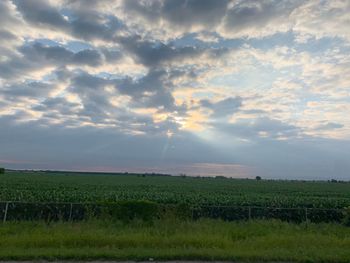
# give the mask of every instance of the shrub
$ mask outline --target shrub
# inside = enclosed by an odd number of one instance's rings
[[[5,172],[5,168],[1,168],[0,166],[0,174],[4,174]]]
[[[343,223],[345,226],[349,226],[350,228],[350,207],[348,207],[344,209],[344,216]]]
[[[228,179],[224,176],[215,176],[215,179]]]
[[[159,205],[159,218],[168,220],[171,219],[175,219],[188,220],[192,219],[192,210],[193,210],[189,204],[181,203],[180,204],[174,205]]]
[[[159,212],[159,208],[157,203],[148,201],[119,201],[121,202],[106,204],[105,209],[102,216],[106,216],[106,214],[113,219],[120,220],[126,223],[136,219],[149,222],[157,218]]]

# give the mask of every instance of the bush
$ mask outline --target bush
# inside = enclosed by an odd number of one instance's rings
[[[119,201],[121,202],[106,204],[102,216],[109,216],[113,219],[120,220],[126,223],[136,219],[149,222],[157,218],[159,214],[159,209],[158,204],[153,202],[147,201]]]
[[[4,174],[5,172],[5,168],[1,168],[0,166],[0,174]]]
[[[192,219],[192,209],[190,205],[182,203],[175,205],[159,205],[159,218],[165,220],[173,219],[188,220]]]
[[[350,207],[348,207],[344,209],[344,216],[343,223],[345,226],[349,226],[350,228]]]

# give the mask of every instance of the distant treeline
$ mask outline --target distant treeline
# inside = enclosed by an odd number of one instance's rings
[[[128,175],[140,177],[154,176],[169,177],[174,176],[183,178],[192,177],[190,178],[204,179],[208,178],[219,179],[244,179],[251,180],[251,179],[259,181],[263,179],[262,177],[258,176],[254,178],[239,178],[221,175],[213,176],[188,175],[182,173],[177,175],[168,174],[164,173],[142,173],[120,172],[97,172],[75,171],[49,170],[44,170],[22,169],[10,169],[0,168],[0,173],[5,173],[5,169],[7,172],[30,173],[36,173],[59,174],[66,175],[71,174],[94,175]],[[264,181],[278,181],[301,182],[323,182],[325,181],[329,183],[350,183],[350,181],[338,180],[334,179],[322,180],[308,180],[286,179],[264,179]]]
[[[140,173],[120,172],[96,172],[76,171],[72,171],[52,170],[36,170],[26,169],[22,170],[12,169],[7,169],[5,170],[10,172],[37,173],[43,173],[62,174],[79,174],[98,175],[124,175],[143,176],[141,175],[148,176],[172,176],[171,174],[155,173]]]

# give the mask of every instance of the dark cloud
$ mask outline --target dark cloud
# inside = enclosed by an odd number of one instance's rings
[[[303,2],[298,0],[296,1],[285,0],[281,1],[271,0],[256,1],[258,0],[239,1],[219,0],[148,0],[144,1],[132,0],[123,0],[122,7],[129,20],[140,17],[146,19],[149,23],[145,28],[152,27],[152,23],[158,25],[162,22],[167,21],[168,28],[179,28],[182,32],[190,31],[194,28],[207,31],[208,33],[213,32],[222,33],[220,29],[222,25],[226,32],[238,33],[247,29],[261,29],[269,24],[275,23],[278,26],[286,21],[289,15]],[[27,1],[14,0],[13,2],[26,21],[38,26],[58,29],[74,37],[87,41],[98,39],[110,42],[118,42],[121,35],[128,35],[131,41],[135,41],[134,35],[138,28],[128,28],[122,20],[116,16],[111,14],[106,14],[100,11],[99,6],[103,4],[113,5],[105,1],[66,1],[64,4],[65,8],[53,6],[46,1],[27,0]],[[160,47],[160,52],[166,56],[170,52],[164,47]],[[1,13],[6,13],[6,5],[3,5],[5,10]],[[148,35],[151,39],[154,37]]]
[[[88,65],[93,66],[97,66],[102,64],[102,57],[100,53],[95,50],[90,50],[84,50],[77,53],[72,56],[72,60],[73,64]]]
[[[206,56],[204,57],[210,60],[219,60],[230,50],[224,47],[220,48],[202,47],[193,45],[191,46],[178,46],[173,43],[164,43],[160,41],[152,41],[146,40],[137,35],[129,37],[123,37],[119,38],[119,41],[125,50],[138,62],[150,68],[157,68],[180,65],[185,62],[194,64],[199,61],[200,57]]]
[[[143,17],[152,22],[158,22],[162,15],[161,13],[161,9],[163,2],[162,0],[148,1],[140,1],[134,0],[128,1],[124,0],[123,2],[124,10],[127,12],[131,12],[132,14],[139,15]]]
[[[70,79],[73,75],[73,73],[72,72],[68,70],[66,66],[60,66],[62,67],[57,67],[52,73],[55,78],[55,80],[59,83],[63,82]]]
[[[21,52],[25,55],[28,60],[37,62],[38,63],[52,63],[53,65],[60,66],[68,64],[86,65],[95,66],[102,64],[102,56],[98,51],[94,50],[83,50],[79,52],[75,53],[70,51],[64,47],[56,46],[45,46],[39,43],[34,43],[31,45],[25,46],[21,48]]]
[[[133,94],[137,95],[141,95],[146,92],[150,92],[158,90],[163,88],[164,82],[166,82],[167,72],[164,70],[155,70],[153,71],[149,71],[148,74],[140,78],[135,80],[130,78],[125,78],[120,81],[116,81],[116,84],[119,90],[124,94],[130,95],[132,96]]]
[[[109,100],[108,96],[104,90],[104,88],[109,82],[109,81],[99,77],[91,75],[85,72],[82,72],[75,75],[71,78],[69,91],[74,93],[78,95],[84,108],[79,112],[79,114],[90,118],[92,122],[97,123],[103,123],[104,121],[112,111],[112,106]]]
[[[172,0],[168,1],[165,1],[162,10],[164,12],[164,16],[172,22],[184,26],[189,26],[198,24],[206,26],[206,27],[215,25],[219,23],[223,15],[227,8],[228,0]]]
[[[35,81],[30,82],[26,81],[28,82],[22,82],[0,87],[0,89],[3,95],[5,95],[6,99],[12,101],[18,101],[19,99],[28,98],[35,98],[46,97],[48,93],[54,89],[55,85],[48,83],[41,82]]]
[[[49,66],[61,67],[67,65],[82,65],[97,66],[103,64],[103,57],[97,50],[83,50],[77,53],[72,52],[63,47],[57,46],[46,46],[36,42],[21,46],[18,50],[21,54],[12,54],[9,60],[0,63],[0,76],[9,79],[24,75],[29,72],[39,70]]]
[[[47,62],[44,64],[51,63],[56,63],[58,64],[67,63],[70,59],[73,54],[73,53],[66,49],[62,47],[56,46],[50,47],[52,46],[45,46],[39,43],[34,43],[27,45],[24,46],[20,48],[20,51],[25,57],[28,61],[35,61],[41,64],[43,62]]]
[[[108,95],[104,89],[107,85],[111,86],[114,85],[119,95],[127,95],[130,99],[130,103],[127,107],[136,108],[156,108],[160,111],[166,112],[176,110],[184,110],[174,105],[174,99],[169,89],[171,83],[168,82],[169,74],[164,71],[158,71],[154,72],[150,72],[145,76],[135,80],[129,77],[120,79],[113,79],[111,80],[91,75],[85,72],[81,72],[72,76],[69,91],[78,95],[81,100],[83,108],[78,114],[89,117],[95,123],[105,123],[105,119],[109,119],[113,116],[116,125],[125,127],[135,125],[137,130],[147,132],[155,126],[153,119],[149,117],[145,118],[129,112],[125,108],[112,105]],[[172,119],[168,119],[156,129],[161,132],[170,129],[177,129],[178,125]]]
[[[18,0],[13,3],[15,3],[19,12],[21,13],[25,20],[31,23],[42,27],[46,27],[58,29],[66,33],[85,40],[101,39],[108,41],[113,41],[117,32],[124,28],[122,22],[117,17],[100,13],[94,10],[92,5],[87,8],[88,2],[76,2],[80,5],[74,5],[74,1],[69,1],[73,4],[67,19],[63,14],[63,10],[60,10],[56,7],[49,4],[48,1],[40,0],[39,1],[33,0],[24,1]],[[78,8],[83,4],[85,8]]]
[[[224,99],[217,102],[212,102],[209,100],[201,100],[200,102],[202,107],[208,108],[212,110],[213,110],[213,114],[211,116],[215,118],[225,117],[231,115],[239,110],[242,105],[242,99],[239,97],[229,97]]]
[[[175,70],[154,69],[149,71],[146,75],[138,79],[126,78],[115,80],[113,82],[118,91],[122,94],[130,96],[133,99],[131,107],[136,107],[157,108],[162,111],[168,111],[170,112],[175,111],[185,113],[186,107],[182,105],[182,106],[175,105],[175,100],[171,92],[176,89],[176,82],[178,78],[192,78],[194,77],[191,72]]]
[[[119,61],[123,58],[123,55],[121,51],[117,49],[111,48],[107,48],[101,47],[100,50],[104,56],[107,63],[115,63]]]
[[[176,111],[184,113],[187,109],[181,106],[176,106],[171,91],[174,86],[172,82],[174,78],[182,76],[177,70],[174,73],[163,70],[159,71],[151,71],[146,75],[137,79],[126,77],[119,79],[106,79],[99,76],[92,75],[82,71],[70,71],[63,67],[52,72],[52,82],[17,82],[14,84],[0,87],[7,100],[16,101],[21,98],[32,98],[40,100],[47,97],[49,93],[56,89],[56,83],[63,81],[68,85],[67,91],[76,94],[81,101],[82,109],[72,111],[71,113],[90,118],[91,122],[98,124],[106,123],[106,118],[111,125],[110,117],[115,118],[115,124],[120,125],[121,121],[140,122],[145,122],[135,114],[131,114],[125,109],[111,104],[110,98],[110,94],[105,91],[105,86],[115,86],[115,90],[118,95],[127,95],[130,99],[130,103],[129,107],[136,108],[157,108],[159,111],[168,112]],[[67,107],[72,108],[76,108],[76,104],[64,102],[62,98],[49,98],[32,108],[37,111],[53,111],[57,109],[60,115],[66,115],[69,111]],[[61,48],[54,48],[45,54],[45,60],[57,60],[58,58],[63,61],[71,58],[69,52]],[[145,127],[153,125],[153,120],[149,118]],[[62,103],[66,107],[58,109],[56,105]],[[172,124],[172,129],[178,126]],[[37,56],[34,51],[33,58]]]
[[[120,42],[127,51],[139,62],[147,66],[154,67],[162,63],[175,61],[179,63],[182,59],[195,57],[203,53],[205,50],[197,48],[193,46],[181,47],[177,47],[159,42],[153,42],[144,40],[139,36],[134,36],[126,38],[120,38]]]
[[[281,138],[283,139],[290,138],[294,138],[301,134],[301,129],[293,125],[288,124],[278,120],[265,117],[258,117],[260,118],[240,119],[233,123],[215,121],[214,120],[212,124],[214,129],[220,133],[226,134],[228,136],[243,138],[254,141],[262,138],[277,139]]]
[[[100,77],[94,76],[85,72],[82,72],[72,77],[71,81],[72,91],[73,91],[79,94],[90,91],[91,90],[100,90],[102,86],[103,87],[109,83],[109,81]]]
[[[64,115],[71,116],[76,114],[80,106],[80,104],[78,103],[70,102],[65,99],[66,98],[59,97],[55,97],[53,98],[48,98],[38,104],[33,106],[31,109],[45,113],[54,112],[58,112],[59,114]]]
[[[224,26],[227,31],[236,33],[246,29],[250,30],[253,29],[261,29],[270,23],[275,22],[282,19],[285,21],[290,14],[294,9],[300,5],[301,1],[290,1],[282,0],[284,1],[266,0],[261,1],[253,0],[249,0],[247,1],[239,1],[235,4],[228,10],[226,15],[223,20]]]
[[[320,125],[316,127],[316,130],[330,130],[339,129],[344,127],[344,125],[342,124],[332,122],[328,122],[328,123]]]
[[[229,1],[225,0],[178,0],[156,1],[150,1],[124,0],[124,9],[131,13],[135,13],[145,18],[151,22],[157,22],[161,19],[168,21],[170,25],[185,28],[190,28],[197,25],[208,27],[213,27],[219,23],[224,15]]]
[[[179,28],[181,31],[188,32],[197,26],[200,30],[213,31],[220,31],[221,25],[226,32],[237,33],[244,30],[256,30],[261,29],[271,23],[276,23],[276,27],[285,22],[290,14],[303,2],[298,0],[296,1],[285,0],[281,1],[271,0],[264,0],[260,1],[256,0],[239,1],[217,0],[181,0],[135,1],[123,0],[123,6],[126,12],[144,18],[151,26],[167,20],[169,28]]]
[[[18,11],[23,15],[24,19],[30,22],[43,26],[49,26],[55,28],[67,29],[69,26],[68,22],[64,18],[62,14],[54,7],[49,4],[48,1],[42,0],[24,0],[26,1],[19,0],[15,0],[14,3],[17,7]]]
[[[100,39],[111,41],[115,40],[115,36],[118,31],[123,28],[122,22],[117,18],[113,16],[104,17],[96,13],[84,13],[84,16],[80,16],[72,21],[70,25],[71,26],[72,34],[77,37],[81,38],[85,40]]]

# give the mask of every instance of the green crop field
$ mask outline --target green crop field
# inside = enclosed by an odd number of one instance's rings
[[[125,200],[146,200],[164,204],[216,205],[248,206],[295,207],[342,208],[350,206],[350,183],[311,182],[301,181],[284,181],[236,179],[179,177],[171,176],[154,176],[148,175],[144,177],[140,175],[130,174],[98,174],[68,173],[8,172],[0,177],[0,201],[52,202],[113,202]]]
[[[242,179],[202,178],[125,174],[102,174],[50,172],[7,172],[0,176],[0,218],[4,223],[0,224],[0,260],[147,260],[151,257],[155,260],[219,260],[257,262],[267,261],[290,262],[349,262],[349,235],[350,215],[345,208],[350,206],[350,183],[252,180]],[[284,207],[288,209],[275,208]]]

